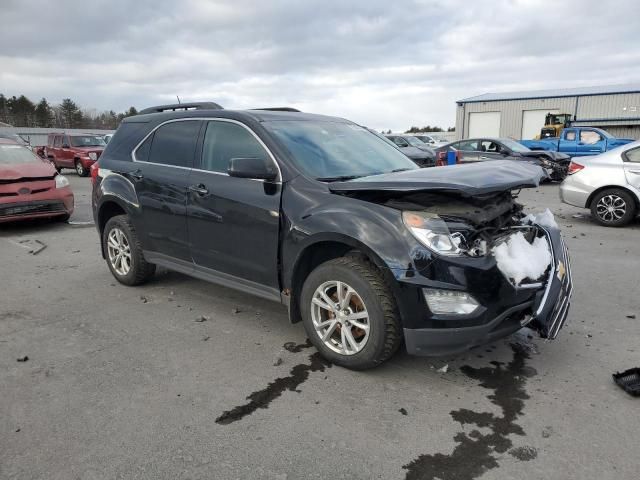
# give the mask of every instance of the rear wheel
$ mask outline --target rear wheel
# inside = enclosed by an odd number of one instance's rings
[[[82,164],[80,160],[76,160],[75,163],[75,169],[77,174],[81,177],[85,177],[89,174],[89,169],[86,169]]]
[[[144,283],[154,275],[156,266],[147,262],[144,258],[142,248],[136,232],[127,215],[117,215],[108,220],[104,229],[102,238],[104,251],[109,268],[116,279],[123,284],[131,286]]]
[[[621,189],[613,188],[601,191],[594,197],[591,203],[591,213],[595,220],[602,225],[613,227],[621,227],[628,224],[635,216],[636,212],[636,204],[633,198],[629,193]]]
[[[333,363],[350,369],[361,370],[375,367],[390,358],[398,348],[401,342],[401,330],[395,299],[376,267],[364,259],[352,255],[328,261],[320,265],[306,279],[301,292],[301,307],[304,326],[309,339],[325,358]]]

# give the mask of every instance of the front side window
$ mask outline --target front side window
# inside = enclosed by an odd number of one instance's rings
[[[625,160],[629,162],[640,163],[640,147],[636,147],[636,148],[631,149],[624,152],[623,157]]]
[[[401,170],[412,170],[420,168],[396,148],[366,129],[352,123],[311,120],[306,121],[271,121],[262,123],[288,150],[297,167],[309,176],[318,179],[333,179],[339,177],[362,177]]]
[[[153,163],[190,168],[192,166],[196,148],[197,138],[201,125],[200,121],[190,121],[177,121],[168,123],[161,126],[154,133],[149,152],[149,162]]]
[[[54,138],[53,146],[56,147],[61,147],[62,143],[62,136],[58,135],[57,134]]]
[[[591,145],[597,143],[602,140],[603,140],[601,136],[596,132],[594,131],[584,130],[580,132],[580,141],[585,144],[587,145]]]
[[[202,155],[202,163],[201,168],[210,171],[226,173],[232,158],[258,158],[267,161],[268,155],[266,151],[255,137],[245,128],[241,126],[230,122],[220,121],[209,121],[207,127],[204,140]]]
[[[390,137],[390,138],[397,146],[402,147],[408,147],[409,145],[407,142],[407,141],[400,137]]]

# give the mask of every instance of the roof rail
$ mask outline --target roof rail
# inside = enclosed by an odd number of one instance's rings
[[[263,108],[255,108],[250,110],[254,110],[273,111],[297,112],[301,112],[301,111],[295,108],[289,107],[267,107]]]
[[[213,110],[224,109],[219,104],[212,102],[194,102],[192,103],[185,103],[171,104],[155,106],[143,109],[137,114],[161,113],[167,111],[192,110]]]

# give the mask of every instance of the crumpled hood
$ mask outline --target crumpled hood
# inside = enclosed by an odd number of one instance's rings
[[[428,191],[455,192],[468,196],[507,191],[522,188],[537,187],[542,179],[548,177],[542,168],[524,162],[520,163],[506,160],[497,160],[492,162],[464,164],[452,166],[426,168],[364,177],[349,181],[330,183],[329,187],[330,191],[336,193],[364,191],[390,191],[407,192]]]
[[[21,164],[7,165],[0,165],[0,184],[4,181],[14,181],[19,179],[38,178],[53,178],[56,172],[52,164],[48,162],[43,161],[41,162],[33,162]]]
[[[523,152],[519,153],[524,157],[530,157],[534,158],[545,157],[552,161],[558,161],[560,162],[569,161],[570,156],[564,153],[552,151],[541,151],[537,150],[539,151]]]

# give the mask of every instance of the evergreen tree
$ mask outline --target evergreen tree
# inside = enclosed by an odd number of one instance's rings
[[[35,108],[35,120],[38,127],[47,128],[51,128],[53,125],[53,112],[46,99],[42,98]]]
[[[75,102],[69,98],[65,98],[60,105],[61,115],[62,115],[63,127],[68,128],[83,128],[83,115],[80,109]]]

